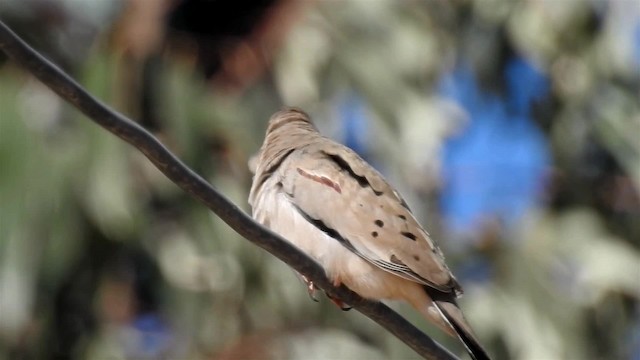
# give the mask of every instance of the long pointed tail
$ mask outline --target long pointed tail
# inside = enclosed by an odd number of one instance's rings
[[[433,303],[447,323],[453,330],[455,334],[464,345],[470,356],[475,360],[490,360],[490,357],[478,341],[457,305],[454,300],[444,299],[433,299]]]

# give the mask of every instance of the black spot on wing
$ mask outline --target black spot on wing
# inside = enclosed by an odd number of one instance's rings
[[[384,226],[384,222],[383,221],[378,219],[379,220],[375,220],[374,222],[376,226],[377,224],[377,226],[382,228]]]
[[[416,235],[410,232],[401,232],[401,236],[402,234],[405,237],[414,241],[416,241]]]
[[[384,192],[373,189],[370,183],[366,177],[361,175],[356,174],[346,160],[338,155],[334,154],[324,153],[328,158],[338,165],[341,169],[345,171],[353,178],[357,181],[359,185],[363,188],[369,187],[373,191],[376,196],[381,196]]]

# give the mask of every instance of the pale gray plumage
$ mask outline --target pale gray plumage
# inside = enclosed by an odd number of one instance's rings
[[[255,163],[255,173],[249,199],[256,220],[284,237],[321,264],[336,286],[341,283],[363,297],[371,299],[396,299],[406,301],[445,331],[461,340],[473,358],[484,359],[488,357],[476,339],[455,302],[462,290],[446,265],[442,253],[417,221],[401,196],[380,174],[350,149],[320,135],[306,114],[298,109],[285,109],[274,114],[270,119],[265,139]]]

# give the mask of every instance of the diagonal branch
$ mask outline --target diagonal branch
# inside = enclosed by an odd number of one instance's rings
[[[0,21],[0,50],[36,77],[56,93],[83,113],[91,120],[140,150],[161,172],[182,189],[203,203],[240,235],[279,258],[300,273],[304,274],[331,296],[344,301],[385,328],[426,359],[440,359],[451,360],[457,358],[384,304],[364,299],[343,286],[339,288],[334,287],[326,277],[323,269],[315,262],[279,236],[254,221],[239,208],[184,164],[152,135],[138,124],[100,102],[60,69],[34,50]]]

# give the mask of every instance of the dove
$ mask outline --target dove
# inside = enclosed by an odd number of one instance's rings
[[[462,293],[462,288],[447,266],[442,252],[419,223],[402,197],[378,172],[351,149],[321,135],[306,113],[296,108],[284,108],[270,118],[263,143],[251,166],[255,171],[249,196],[253,219],[280,235],[322,266],[327,276],[335,286],[344,285],[364,298],[375,300],[401,300],[412,306],[423,316],[448,334],[459,339],[474,360],[489,359],[455,301]],[[303,276],[310,292],[314,290],[314,284]],[[339,299],[333,299],[340,305]]]

